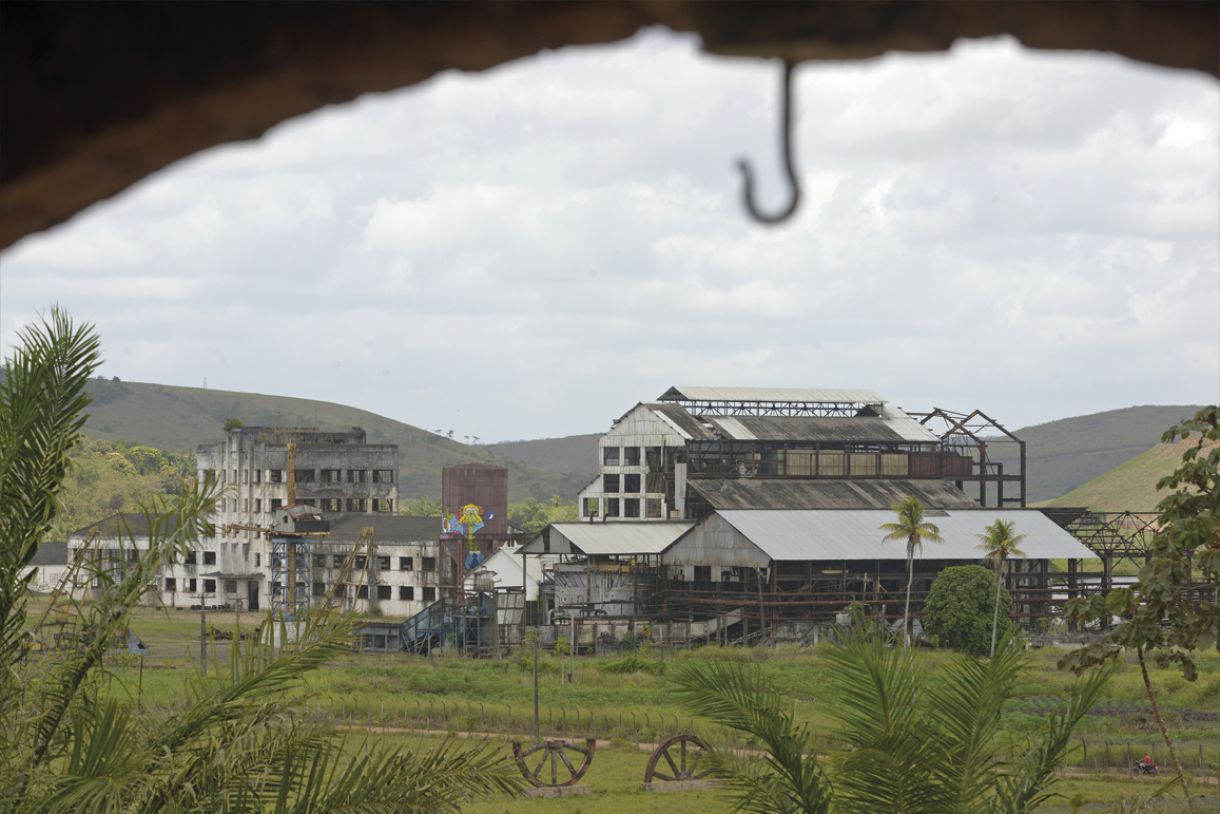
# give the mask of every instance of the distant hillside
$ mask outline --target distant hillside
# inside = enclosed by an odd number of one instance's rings
[[[1175,469],[1179,463],[1184,450],[1195,443],[1194,438],[1172,444],[1160,444],[1059,497],[1038,505],[1055,506],[1087,507],[1099,511],[1152,511],[1163,496],[1156,491],[1156,483]]]
[[[95,438],[145,444],[167,450],[193,449],[201,444],[218,442],[223,436],[222,421],[227,417],[239,418],[248,425],[311,426],[340,429],[359,426],[366,430],[370,442],[398,444],[400,460],[400,493],[403,498],[439,498],[442,466],[469,461],[497,461],[508,467],[510,499],[516,501],[533,496],[544,500],[556,494],[570,501],[585,483],[581,478],[542,470],[495,454],[487,447],[466,445],[410,425],[349,406],[316,400],[167,385],[92,379],[88,388],[94,400],[84,432]]]
[[[1200,406],[1140,406],[1069,418],[1015,430],[1014,434],[1026,441],[1028,501],[1032,503],[1054,499],[1136,457],[1159,444],[1161,434],[1172,425],[1194,414]],[[1006,459],[1009,453],[1006,448],[1000,455],[1007,471],[1015,462]]]
[[[598,471],[597,455],[599,434],[586,434],[555,438],[504,442],[486,445],[485,448],[500,456],[551,472],[581,475],[586,484]]]

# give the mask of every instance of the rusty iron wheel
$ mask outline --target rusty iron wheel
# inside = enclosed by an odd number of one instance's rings
[[[588,769],[593,759],[596,741],[592,738],[587,738],[584,745],[563,740],[544,740],[526,749],[522,748],[522,742],[513,742],[513,756],[524,777],[535,787],[556,787],[571,786],[578,782]],[[579,760],[579,765],[574,764],[573,760]],[[549,763],[549,772],[544,771]]]
[[[659,743],[649,759],[644,777],[644,783],[650,783],[655,780],[668,781],[682,781],[699,779],[706,775],[706,770],[701,771],[699,765],[700,756],[710,751],[704,741],[696,735],[689,733],[683,733],[668,737]]]

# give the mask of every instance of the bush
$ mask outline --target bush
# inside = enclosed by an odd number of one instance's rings
[[[985,655],[990,651],[991,629],[996,591],[995,573],[981,566],[969,565],[948,568],[942,571],[933,583],[923,613],[924,631],[940,645],[975,655]],[[1008,626],[1007,613],[1012,602],[1011,595],[1002,590],[1000,596],[1000,620],[999,636],[1003,635]]]

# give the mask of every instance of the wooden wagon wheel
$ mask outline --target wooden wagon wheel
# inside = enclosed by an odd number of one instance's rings
[[[563,740],[545,740],[523,751],[521,742],[513,742],[513,753],[517,764],[524,777],[536,787],[554,787],[571,786],[578,782],[588,769],[592,761],[596,742],[594,738],[587,738],[584,746]],[[580,758],[579,766],[574,765],[573,760],[577,754]],[[543,772],[549,762],[549,772]]]
[[[706,744],[696,735],[687,733],[670,736],[660,742],[652,754],[645,771],[644,782],[650,784],[653,780],[672,781],[682,781],[698,779],[706,775],[706,770],[700,772],[698,764],[700,756],[710,751]]]

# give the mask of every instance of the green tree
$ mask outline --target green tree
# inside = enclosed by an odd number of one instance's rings
[[[530,497],[509,507],[508,521],[528,533],[534,533],[545,527],[550,521],[550,515],[547,505],[535,498]]]
[[[442,515],[442,508],[439,499],[416,498],[400,501],[398,514],[403,516],[426,517],[438,517]]]
[[[1192,438],[1196,442],[1186,448],[1175,471],[1157,483],[1158,491],[1166,493],[1157,506],[1159,517],[1146,562],[1135,585],[1116,589],[1106,595],[1070,600],[1064,610],[1069,619],[1083,625],[1120,614],[1125,620],[1099,641],[1078,649],[1062,659],[1060,665],[1079,672],[1115,659],[1123,651],[1134,651],[1139,666],[1145,693],[1191,812],[1197,811],[1178,752],[1164,719],[1146,666],[1149,653],[1159,665],[1177,664],[1186,680],[1195,681],[1198,676],[1193,654],[1199,648],[1220,649],[1220,607],[1214,599],[1220,591],[1220,406],[1212,405],[1166,431],[1161,439],[1164,444]]]
[[[1025,558],[1025,553],[1017,547],[1025,538],[1025,534],[1015,534],[1015,522],[997,518],[993,523],[986,527],[983,534],[978,536],[982,543],[977,547],[985,552],[985,559],[994,566],[996,574],[996,587],[991,634],[990,654],[994,655],[996,643],[1000,609],[1000,596],[1003,584],[1004,571],[1007,559],[1011,557]]]
[[[1016,639],[1002,638],[993,659],[959,656],[934,673],[921,668],[914,648],[894,646],[887,632],[860,626],[828,651],[824,698],[836,728],[836,742],[843,745],[824,759],[819,757],[807,728],[794,719],[791,702],[767,682],[756,665],[726,662],[690,667],[678,675],[678,697],[696,713],[757,740],[760,756],[719,750],[710,756],[708,768],[737,794],[739,812],[815,812],[819,814],[945,814],[1028,814],[1050,799],[1074,729],[1098,700],[1112,670],[1099,671],[1077,680],[1060,706],[1018,752],[998,735],[1003,707],[1014,694],[1027,658]]]
[[[994,654],[994,640],[990,649],[988,638],[1000,608],[1006,614],[1012,600],[1006,591],[994,592],[994,577],[987,569],[976,565],[949,567],[941,571],[933,583],[924,607],[923,622],[925,631],[936,638],[939,644],[973,655]]]
[[[244,422],[239,418],[230,416],[225,418],[223,421],[223,428],[226,433],[234,429],[240,428],[244,427]]]
[[[904,642],[909,647],[911,640],[910,603],[913,580],[913,561],[924,540],[938,542],[942,540],[937,525],[924,521],[924,507],[918,499],[910,495],[891,507],[898,517],[896,522],[883,523],[879,528],[887,533],[884,537],[884,541],[905,540],[907,544],[906,557],[908,577],[905,595],[903,620]]]
[[[384,810],[412,812],[457,811],[468,795],[513,791],[520,783],[509,762],[492,756],[487,745],[467,749],[448,742],[430,752],[407,752],[392,748],[351,748],[329,731],[300,719],[286,690],[299,685],[302,675],[349,649],[354,620],[325,609],[306,615],[292,640],[282,626],[277,641],[234,642],[230,669],[211,679],[199,675],[184,689],[182,706],[166,715],[140,711],[127,699],[106,695],[102,681],[102,657],[123,643],[131,611],[149,591],[160,569],[210,531],[206,518],[215,509],[216,486],[202,483],[171,502],[155,497],[147,511],[148,547],[136,549],[134,535],[127,533],[125,547],[134,557],[83,563],[100,594],[90,605],[68,603],[78,622],[79,641],[52,660],[31,657],[26,621],[29,578],[21,575],[55,516],[72,446],[79,440],[88,402],[83,383],[98,365],[98,342],[89,326],[77,327],[57,310],[48,321],[23,331],[0,388],[0,715],[0,812],[282,812]]]

